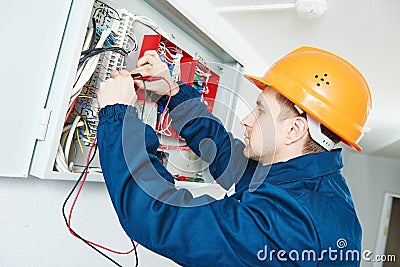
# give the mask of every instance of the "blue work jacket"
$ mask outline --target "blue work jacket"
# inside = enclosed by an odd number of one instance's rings
[[[359,266],[362,233],[349,190],[341,173],[341,149],[321,153],[304,155],[287,161],[264,166],[253,160],[247,159],[243,154],[244,144],[225,130],[220,121],[211,114],[199,99],[199,94],[192,87],[181,84],[179,92],[170,99],[169,107],[174,126],[193,151],[209,164],[210,173],[225,190],[235,183],[237,192],[218,201],[207,195],[194,198],[188,190],[174,188],[174,179],[156,156],[159,140],[154,130],[139,119],[133,107],[119,104],[107,106],[101,110],[99,115],[98,142],[101,166],[109,194],[121,224],[129,237],[149,249],[171,259],[182,266]]]

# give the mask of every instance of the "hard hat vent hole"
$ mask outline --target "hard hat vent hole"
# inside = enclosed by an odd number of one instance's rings
[[[316,86],[322,86],[325,82],[325,85],[330,85],[330,83],[331,82],[327,81],[328,74],[327,73],[323,73],[321,76],[317,74],[315,74],[314,78],[318,80],[318,83],[317,81]]]

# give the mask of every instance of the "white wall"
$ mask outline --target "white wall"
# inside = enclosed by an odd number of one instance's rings
[[[368,249],[374,252],[375,248],[384,196],[384,192],[400,193],[400,160],[366,155],[364,154],[349,153],[345,150],[344,155],[344,161],[345,167],[343,171],[351,191],[356,208],[363,230],[363,250]],[[363,262],[362,266],[372,266],[371,263]]]
[[[228,50],[237,56],[240,61],[245,65],[245,71],[255,75],[262,75],[266,70],[268,66],[267,64],[254,49],[252,45],[246,39],[242,37],[242,34],[238,31],[220,15],[215,11],[215,7],[207,1],[203,1],[169,0],[180,12],[186,16],[197,25],[208,33]]]
[[[70,234],[65,226],[61,213],[61,205],[74,183],[68,182],[48,180],[42,180],[34,178],[4,178],[0,177],[0,266],[15,267],[51,267],[56,266],[65,267],[96,266],[101,267],[113,266],[113,264],[104,259]],[[107,192],[104,183],[87,183],[83,189],[81,198],[78,200],[72,223],[79,233],[91,240],[118,250],[125,250],[130,248],[130,242],[120,226]],[[171,261],[149,251],[139,246],[139,266],[178,266]],[[135,260],[134,253],[127,256],[111,256],[125,266],[134,266]]]

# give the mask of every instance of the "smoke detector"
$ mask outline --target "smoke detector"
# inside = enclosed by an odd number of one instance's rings
[[[324,14],[324,13],[327,9],[327,1],[325,0],[297,0],[295,4],[295,8],[296,12],[300,17],[308,19],[314,19],[318,18]]]

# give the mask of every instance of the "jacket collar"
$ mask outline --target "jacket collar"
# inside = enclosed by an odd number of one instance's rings
[[[254,174],[252,183],[256,183],[252,185],[257,187],[257,181],[261,182],[265,180],[266,182],[275,185],[297,181],[311,179],[339,171],[343,167],[342,158],[342,149],[339,148],[331,151],[314,154],[308,154],[291,159],[285,162],[281,162],[265,166],[258,166]],[[265,178],[265,173],[268,172],[266,179]]]

